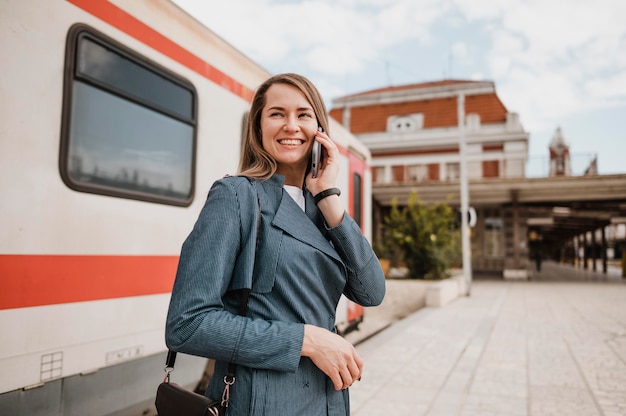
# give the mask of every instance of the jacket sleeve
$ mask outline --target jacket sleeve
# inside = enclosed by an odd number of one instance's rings
[[[256,216],[256,204],[241,206],[241,199],[238,195],[244,188],[234,181],[221,180],[214,183],[206,202],[192,231],[183,244],[167,317],[165,338],[167,347],[172,350],[252,367],[285,371],[296,371],[299,363],[305,327],[301,324],[253,319],[237,315],[225,309],[223,300],[231,284],[236,267],[237,262],[247,261],[252,263],[253,259],[241,252],[248,232],[242,228],[242,215]]]
[[[377,306],[382,302],[385,294],[385,277],[378,259],[369,242],[362,233],[358,225],[346,212],[342,221],[337,227],[326,229],[335,248],[346,265],[348,272],[348,280],[343,292],[349,299],[363,306]]]

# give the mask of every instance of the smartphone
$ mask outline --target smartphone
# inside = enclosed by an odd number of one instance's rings
[[[322,147],[320,143],[316,140],[314,140],[312,151],[311,162],[311,170],[313,178],[317,178],[321,162],[322,156]],[[320,126],[318,126],[318,131],[323,132],[323,128]]]

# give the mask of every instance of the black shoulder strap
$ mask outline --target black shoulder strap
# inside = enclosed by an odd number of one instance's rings
[[[257,215],[256,238],[256,245],[255,254],[258,249],[261,220],[261,210],[260,199],[254,182],[251,180],[251,185],[255,188],[255,192],[257,197]],[[249,288],[241,289],[241,301],[239,311],[239,315],[246,316],[247,313],[249,296],[251,289]],[[166,370],[173,371],[177,354],[178,353],[168,348],[168,352],[166,360]],[[234,376],[236,366],[234,362],[229,362],[228,369],[229,375]],[[256,259],[256,254],[253,261],[254,263]]]

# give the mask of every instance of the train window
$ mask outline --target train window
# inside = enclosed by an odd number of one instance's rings
[[[354,172],[353,177],[353,218],[358,225],[362,228],[362,179],[360,174]]]
[[[187,81],[103,35],[84,25],[75,25],[69,31],[66,54],[66,72],[60,159],[60,169],[63,180],[70,188],[80,191],[188,207],[193,198],[195,170],[196,126],[196,92],[192,85]]]

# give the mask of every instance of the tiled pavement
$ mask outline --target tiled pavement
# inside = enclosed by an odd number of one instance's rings
[[[514,282],[475,280],[472,284],[470,296],[460,298],[442,308],[423,308],[356,347],[366,363],[363,378],[350,389],[353,416],[387,415],[472,416],[518,415],[601,416],[626,415],[626,281],[617,274],[606,276],[552,263],[544,263],[543,270],[530,281]]]

